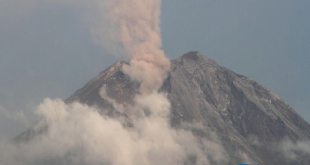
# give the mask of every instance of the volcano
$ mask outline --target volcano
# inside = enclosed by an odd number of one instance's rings
[[[198,137],[205,137],[208,131],[214,132],[228,154],[230,159],[228,164],[239,164],[245,157],[256,164],[273,165],[284,165],[297,164],[302,165],[310,164],[309,154],[297,150],[292,152],[297,156],[293,159],[288,157],[280,150],[282,142],[289,141],[293,144],[310,140],[310,125],[301,117],[286,103],[274,93],[251,79],[247,77],[237,74],[230,70],[220,66],[210,58],[198,52],[193,51],[185,54],[175,60],[171,60],[171,69],[167,78],[160,89],[160,92],[166,93],[171,105],[171,109],[170,120],[171,126],[176,128],[181,127],[185,123],[198,123],[204,125],[205,131],[196,131],[195,135]],[[133,98],[139,93],[139,84],[131,81],[129,77],[122,72],[122,67],[126,62],[120,61],[103,71],[89,82],[82,88],[77,91],[65,101],[68,104],[78,102],[97,107],[100,113],[112,117],[120,116],[127,120],[127,125],[130,127],[131,122],[126,113],[115,110],[111,100],[117,104],[125,107],[134,104]],[[45,131],[36,132],[31,128],[13,140],[19,143],[28,140]]]

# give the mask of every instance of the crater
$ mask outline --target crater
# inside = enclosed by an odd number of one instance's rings
[[[183,55],[183,58],[195,61],[198,61],[199,59],[199,52],[197,51],[191,51]]]

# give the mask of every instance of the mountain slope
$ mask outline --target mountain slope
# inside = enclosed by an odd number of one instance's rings
[[[220,66],[210,59],[198,52],[190,52],[171,62],[171,72],[160,90],[167,93],[171,104],[171,115],[170,119],[172,127],[183,127],[184,123],[203,124],[203,129],[194,131],[196,136],[209,136],[210,132],[215,133],[227,152],[230,159],[229,164],[238,164],[245,160],[267,165],[310,164],[309,155],[296,151],[297,159],[291,159],[286,157],[281,150],[281,142],[286,140],[295,143],[301,141],[310,141],[310,125],[303,119],[287,104],[276,95],[254,81],[244,76],[236,74],[230,70]],[[113,102],[125,107],[134,103],[132,100],[138,92],[139,84],[130,81],[128,77],[122,73],[121,69],[124,62],[117,62],[101,73],[67,99],[65,103],[80,102],[92,106],[97,106],[101,113],[110,116],[123,116],[130,127],[130,119],[126,117],[126,112],[118,112],[113,107]],[[14,139],[19,142],[27,139],[31,139],[36,133],[31,129]]]
[[[310,125],[304,120],[287,104],[276,95],[254,81],[244,76],[235,73],[218,65],[212,60],[203,55],[198,52],[190,52],[173,61],[172,60],[171,71],[161,90],[167,92],[172,106],[171,125],[177,126],[184,122],[202,123],[211,130],[217,133],[231,158],[235,158],[240,157],[240,153],[245,153],[253,160],[262,164],[288,164],[293,162],[276,150],[277,143],[284,139],[288,139],[294,142],[310,139]],[[110,111],[105,113],[113,113],[112,106],[100,93],[103,85],[108,97],[114,99],[119,103],[124,104],[130,104],[131,100],[137,92],[138,84],[131,83],[128,78],[121,71],[122,62],[118,62],[101,73],[73,95],[67,99],[67,103],[77,101],[91,105],[96,105],[104,110],[110,107]]]

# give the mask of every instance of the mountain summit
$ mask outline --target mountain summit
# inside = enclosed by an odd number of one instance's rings
[[[237,74],[230,70],[220,66],[215,62],[202,54],[194,51],[185,54],[175,60],[171,60],[171,70],[160,91],[166,93],[171,104],[171,109],[170,122],[173,127],[181,127],[186,123],[202,124],[205,130],[196,132],[196,136],[207,136],[208,132],[214,132],[228,154],[230,159],[229,164],[237,164],[242,163],[241,160],[247,159],[258,164],[271,165],[310,164],[309,154],[298,150],[283,150],[286,141],[293,145],[302,142],[310,140],[310,125],[302,118],[287,104],[275,94],[270,91],[256,82],[247,77]],[[105,70],[66,100],[67,104],[78,102],[92,106],[97,106],[101,113],[110,116],[122,116],[126,119],[126,112],[118,112],[113,107],[113,102],[125,107],[134,103],[132,99],[138,94],[139,84],[131,81],[122,71],[122,65],[127,64],[126,62],[117,62]],[[18,141],[33,134],[30,129],[15,139],[19,140]],[[296,155],[292,158],[287,156],[288,153]],[[130,119],[126,122],[130,125]]]

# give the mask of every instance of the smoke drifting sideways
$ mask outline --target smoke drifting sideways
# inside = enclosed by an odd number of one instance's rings
[[[170,111],[170,105],[166,94],[158,92],[169,71],[170,63],[161,49],[160,25],[160,0],[110,0],[100,1],[94,0],[88,2],[93,4],[105,12],[92,12],[99,14],[92,18],[100,18],[98,22],[94,23],[91,30],[96,42],[112,52],[116,50],[127,55],[130,60],[130,64],[123,67],[123,72],[129,76],[131,80],[140,83],[139,94],[134,99],[134,107],[135,113],[130,116],[133,127],[124,126],[122,119],[113,118],[99,114],[97,109],[78,103],[66,104],[60,100],[46,99],[38,108],[36,112],[41,118],[40,122],[32,127],[32,131],[37,132],[29,141],[5,144],[0,150],[0,164],[21,165],[52,165],[57,164],[80,165],[84,164],[93,165],[156,165],[193,164],[202,165],[227,163],[227,154],[219,142],[214,139],[196,138],[190,130],[172,128],[169,121]],[[73,2],[68,0],[68,5]],[[83,1],[75,1],[79,3]]]

